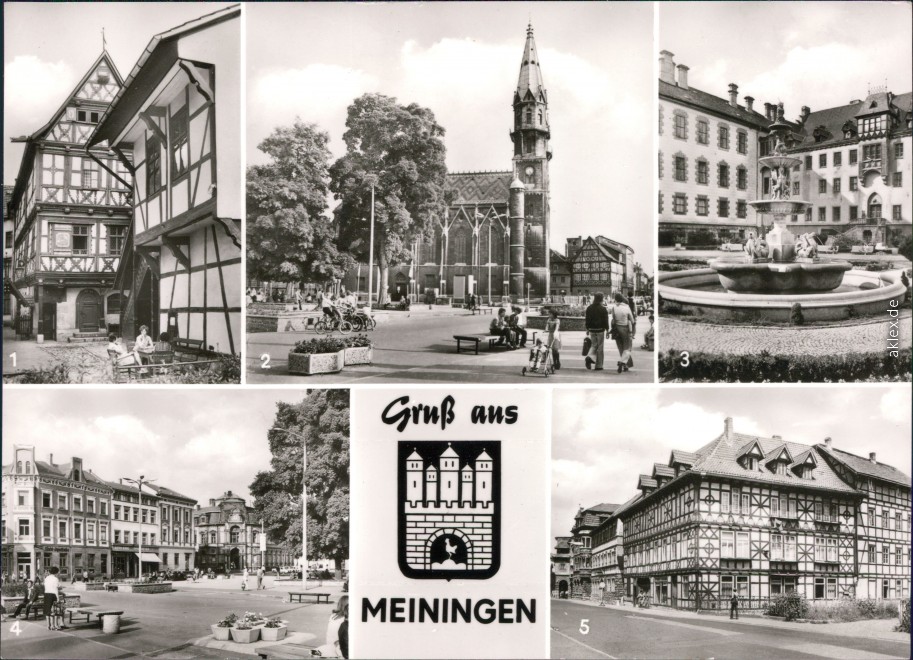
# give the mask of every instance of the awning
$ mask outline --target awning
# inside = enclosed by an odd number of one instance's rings
[[[141,561],[151,563],[161,563],[160,558],[156,554],[152,553],[134,553]]]

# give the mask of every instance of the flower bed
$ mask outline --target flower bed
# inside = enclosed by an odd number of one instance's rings
[[[297,342],[288,355],[288,373],[297,373],[309,375],[321,373],[331,373],[341,371],[344,365],[346,343],[345,339],[334,337],[320,337]]]
[[[350,365],[371,364],[373,359],[373,342],[365,335],[356,335],[343,338],[345,344],[344,353],[344,365]]]
[[[173,591],[172,586],[170,582],[163,582],[161,583],[117,583],[118,592],[151,594],[158,593],[169,593]]]

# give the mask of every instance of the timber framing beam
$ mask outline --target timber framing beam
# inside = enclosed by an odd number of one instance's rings
[[[139,113],[140,118],[143,120],[149,130],[153,132],[164,144],[167,144],[167,139],[165,133],[155,121],[155,117],[165,117],[165,108],[151,106],[145,110]]]
[[[189,271],[191,268],[191,262],[189,256],[189,240],[185,239],[169,238],[163,238],[163,243],[170,251],[176,259],[183,267]],[[187,250],[186,254],[184,251],[185,247]]]
[[[186,73],[192,84],[194,84],[199,93],[206,98],[209,103],[214,103],[214,93],[210,88],[207,82],[208,76],[205,72],[200,70],[194,63],[187,60],[179,59],[178,64],[182,70]]]
[[[241,248],[241,235],[239,227],[233,219],[229,218],[222,218],[215,215],[215,219],[223,228],[236,247]]]
[[[160,252],[157,248],[137,247],[136,252],[146,264],[156,277],[159,277],[161,271],[160,264]]]

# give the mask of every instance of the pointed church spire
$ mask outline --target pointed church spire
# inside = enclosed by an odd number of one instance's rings
[[[524,50],[523,58],[520,69],[517,92],[520,98],[523,99],[527,91],[531,91],[534,97],[539,97],[540,93],[544,93],[544,84],[541,71],[539,65],[539,60],[534,38],[533,28],[530,21],[527,30],[527,37]]]

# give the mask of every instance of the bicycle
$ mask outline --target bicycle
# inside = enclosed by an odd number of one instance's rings
[[[346,335],[353,331],[353,327],[351,323],[344,319],[324,314],[322,318],[315,323],[314,329],[317,334],[329,334],[338,330],[341,334]]]

